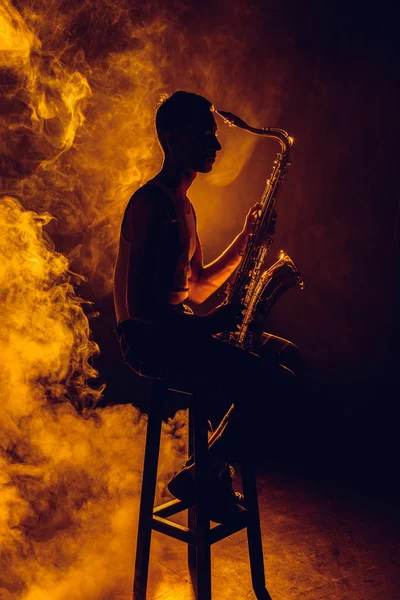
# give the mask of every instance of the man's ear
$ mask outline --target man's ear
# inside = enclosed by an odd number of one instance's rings
[[[175,144],[176,140],[176,136],[175,136],[174,132],[164,132],[164,143],[169,153],[170,151],[171,153],[171,148],[173,148]]]

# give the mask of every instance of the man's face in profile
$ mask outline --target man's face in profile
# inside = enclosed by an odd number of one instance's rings
[[[185,168],[189,168],[197,172],[206,173],[211,171],[217,154],[222,148],[216,136],[217,130],[217,126],[212,112],[208,111],[204,113],[198,113],[184,133],[176,135],[173,149],[177,162]]]

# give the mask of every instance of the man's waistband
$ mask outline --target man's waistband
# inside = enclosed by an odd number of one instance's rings
[[[154,322],[148,321],[143,321],[136,319],[128,319],[120,322],[117,326],[115,330],[117,337],[121,337],[125,333],[148,333],[155,330],[160,323],[155,318]],[[168,310],[176,311],[189,314],[193,314],[192,309],[188,306],[182,303],[178,303],[180,304],[169,305],[165,316],[168,321]]]

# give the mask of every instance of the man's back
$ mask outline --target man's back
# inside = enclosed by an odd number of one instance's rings
[[[196,250],[197,237],[195,218],[193,208],[187,197],[185,202],[180,202],[171,191],[156,180],[151,180],[134,193],[127,206],[121,228],[119,251],[114,274],[114,303],[118,323],[131,318],[143,320],[150,320],[170,304],[178,304],[187,298],[189,293],[189,281],[191,273],[190,262]]]

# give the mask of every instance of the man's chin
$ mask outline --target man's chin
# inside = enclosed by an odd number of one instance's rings
[[[208,173],[212,171],[214,165],[214,161],[207,161],[196,170],[201,173]]]

